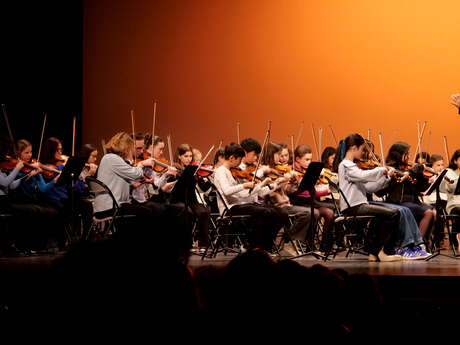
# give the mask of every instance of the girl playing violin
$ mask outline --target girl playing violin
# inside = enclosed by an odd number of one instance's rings
[[[202,179],[198,180],[194,179],[186,182],[189,183],[180,200],[171,200],[171,202],[178,203],[183,205],[187,204],[190,211],[195,217],[197,222],[196,225],[197,232],[196,233],[196,239],[198,242],[199,249],[204,250],[209,244],[210,211],[207,207],[198,201],[196,193],[197,191],[197,184],[201,191],[206,192],[211,186],[210,184]],[[187,144],[182,144],[177,147],[174,158],[176,168],[180,171],[184,171],[186,167],[192,163],[193,157],[193,150],[191,146]],[[176,179],[178,177],[172,177],[167,181],[171,182],[172,179]]]
[[[21,179],[20,188],[15,195],[15,199],[22,207],[26,209],[26,213],[30,215],[35,225],[30,227],[20,235],[20,242],[19,247],[30,249],[42,249],[46,245],[48,237],[53,237],[58,240],[58,246],[63,247],[65,243],[64,234],[64,213],[57,203],[53,202],[54,199],[49,197],[49,195],[55,195],[51,190],[55,189],[56,183],[59,178],[59,174],[53,173],[56,176],[47,182],[44,178],[40,167],[31,171],[26,177]],[[16,141],[15,150],[15,154],[18,159],[25,162],[30,162],[32,159],[32,146],[30,142],[24,139]]]
[[[420,231],[423,237],[427,237],[428,231],[435,220],[436,212],[432,205],[423,204],[420,200],[421,192],[425,191],[429,185],[428,179],[423,176],[424,166],[420,164],[416,164],[413,168],[408,169],[409,165],[410,147],[407,143],[401,142],[397,142],[390,147],[386,161],[387,165],[399,169],[407,169],[406,174],[411,177],[412,181],[407,178],[399,182],[393,179],[383,192],[387,194],[386,201],[408,207],[410,209],[419,225]]]
[[[284,177],[278,179],[278,188],[270,192],[266,198],[266,204],[270,205],[285,212],[279,213],[280,220],[284,220],[286,224],[282,224],[287,232],[288,228],[292,238],[306,241],[309,227],[309,223],[311,219],[311,208],[300,206],[295,206],[291,204],[288,194],[293,193],[296,189],[296,184],[288,183],[293,179],[296,181],[295,173],[291,171],[284,174]],[[279,163],[279,158],[282,152],[282,146],[272,142],[267,145],[267,150],[262,162],[266,167],[274,170]],[[290,227],[288,219],[289,215],[295,215],[294,223]],[[316,210],[315,218],[319,216],[319,214]]]
[[[369,204],[367,197],[367,193],[372,193],[385,187],[390,183],[390,179],[386,176],[393,176],[394,170],[380,167],[368,170],[363,170],[357,167],[355,161],[362,158],[365,144],[363,138],[358,134],[352,134],[342,141],[337,149],[336,163],[339,162],[338,171],[340,187],[347,201],[342,198],[340,200],[340,207],[343,213],[354,215],[371,215],[377,217],[378,221],[376,230],[376,234],[369,245],[369,261],[394,261],[401,260],[400,255],[391,255],[394,248],[391,242],[393,232],[398,229],[398,210],[384,205],[377,205]]]
[[[325,252],[329,252],[332,247],[332,236],[334,217],[334,212],[332,208],[333,206],[327,203],[321,203],[315,200],[314,201],[315,209],[318,210],[319,215],[323,220],[324,224],[320,251]],[[296,184],[298,186],[312,160],[312,150],[306,145],[299,145],[294,152],[294,169],[298,172]],[[294,192],[290,194],[291,202],[295,205],[300,206],[309,207],[311,195],[310,195],[309,191],[304,191],[300,193]],[[323,189],[315,192],[314,199],[329,195],[329,189]],[[310,238],[310,247],[314,248],[313,239],[313,234],[309,234]]]
[[[239,167],[243,158],[248,153],[239,144],[231,143],[225,147],[225,161],[214,173],[214,182],[225,201],[225,205],[219,197],[218,200],[219,213],[224,214],[227,205],[231,215],[250,215],[249,221],[250,228],[248,232],[249,247],[258,247],[268,251],[272,250],[274,240],[281,227],[277,212],[265,206],[258,203],[258,196],[264,197],[272,191],[267,186],[272,182],[270,178],[266,178],[263,182],[256,184],[252,180],[242,183],[238,181],[233,177],[230,169]],[[277,183],[273,182],[273,188],[277,189]],[[255,149],[248,152],[254,152],[258,150]]]

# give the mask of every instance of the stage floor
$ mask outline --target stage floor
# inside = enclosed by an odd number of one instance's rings
[[[331,269],[343,269],[351,274],[369,274],[375,276],[448,277],[460,277],[460,258],[447,257],[443,255],[434,258],[428,261],[423,261],[375,262],[369,262],[366,256],[358,254],[353,254],[347,258],[344,253],[339,253],[335,259],[331,259],[326,261],[317,259],[312,256],[307,256],[295,259],[294,260],[303,266],[310,267],[316,264],[323,265]],[[0,271],[7,271],[45,269],[51,266],[54,260],[62,257],[65,253],[62,252],[57,254],[44,254],[28,256],[0,256]],[[227,265],[236,255],[232,253],[226,255],[219,253],[216,258],[206,258],[202,260],[201,256],[194,254],[190,255],[189,266],[193,269],[206,265],[214,265],[220,267]],[[289,256],[273,256],[274,261],[289,259]],[[445,250],[440,253],[452,255],[451,250]]]
[[[332,269],[343,269],[351,274],[369,274],[375,276],[402,276],[447,277],[460,277],[460,258],[447,257],[443,255],[435,257],[428,261],[421,260],[413,261],[385,262],[369,262],[367,256],[358,254],[354,254],[346,258],[344,253],[340,253],[335,259],[331,259],[326,261],[317,259],[312,256],[307,256],[295,259],[295,261],[304,266],[310,267],[316,264],[320,264]],[[199,255],[193,255],[190,257],[189,264],[193,269],[205,265],[225,266],[237,254],[229,254],[226,256],[220,253],[216,258],[210,259],[206,257],[203,261]],[[280,260],[289,259],[289,256],[273,256],[273,260]],[[452,255],[452,251],[443,251],[440,253]]]

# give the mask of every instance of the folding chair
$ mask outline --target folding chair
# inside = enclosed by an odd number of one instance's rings
[[[115,224],[115,220],[123,219],[131,219],[135,217],[135,215],[122,215],[118,214],[120,207],[113,194],[107,185],[97,179],[93,177],[87,177],[86,182],[91,194],[94,194],[94,197],[105,194],[110,196],[112,200],[113,204],[113,209],[114,211],[112,215],[101,218],[97,217],[97,215],[93,215],[93,220],[91,226],[86,235],[83,239],[87,240],[93,231],[104,236],[105,236],[116,231]]]
[[[215,229],[212,233],[212,239],[209,246],[206,249],[202,259],[206,258],[209,250],[211,249],[211,253],[209,257],[216,257],[219,251],[227,255],[228,252],[232,252],[241,253],[247,241],[247,226],[245,222],[249,219],[250,215],[231,215],[230,210],[225,200],[220,192],[214,184],[211,185],[216,196],[214,207],[211,208],[211,217],[215,225]],[[217,202],[218,197],[225,207],[221,215],[219,211],[218,212]],[[234,249],[236,243],[238,250]]]
[[[352,214],[345,214],[340,211],[340,207],[338,207],[336,199],[332,198],[336,210],[337,216],[334,220],[336,231],[336,235],[339,227],[342,229],[347,250],[346,257],[355,253],[368,256],[369,252],[363,251],[366,247],[369,227],[370,223],[377,218],[374,216],[360,216]],[[348,208],[351,207],[343,192],[337,185],[328,178],[329,186],[336,191],[345,202]],[[333,254],[333,259],[340,252],[340,248],[337,248]],[[331,254],[328,252],[325,257]]]
[[[446,228],[447,232],[448,239],[453,255],[443,254],[440,252],[445,248],[437,248],[434,240],[433,239],[433,234],[431,234],[432,240],[431,251],[432,255],[425,260],[428,261],[438,256],[444,256],[457,259],[456,258],[460,257],[460,252],[459,254],[456,247],[458,243],[457,242],[456,235],[452,231],[454,221],[460,222],[460,215],[455,214],[451,215],[448,214],[444,206],[442,207],[437,207],[438,215],[439,219],[436,222],[440,222],[443,233]]]

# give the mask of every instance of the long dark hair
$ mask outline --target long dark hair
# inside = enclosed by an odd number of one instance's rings
[[[96,148],[94,145],[90,144],[85,144],[81,149],[78,154],[78,157],[84,159],[85,163],[89,158],[92,152],[96,150]]]
[[[333,165],[333,171],[336,172],[338,171],[338,167],[340,163],[344,158],[347,152],[352,146],[356,146],[359,147],[364,144],[364,138],[359,134],[356,133],[348,135],[344,140],[340,141],[338,146],[336,150],[336,154]]]
[[[274,154],[282,151],[282,149],[280,145],[273,142],[270,142],[267,146],[263,157],[262,164],[273,168],[274,167],[276,162],[274,160]]]
[[[403,142],[396,142],[390,147],[386,160],[386,164],[393,167],[397,167],[405,163],[403,161],[402,159],[405,154],[409,151],[410,147],[407,143]]]
[[[455,162],[460,156],[460,149],[457,149],[452,156],[450,161],[449,164],[449,168],[453,170],[457,170],[458,168],[457,164]]]
[[[40,154],[40,159],[41,163],[46,164],[55,164],[57,161],[55,157],[55,155],[58,149],[59,144],[61,143],[60,140],[54,137],[49,137],[43,144],[42,150]]]
[[[325,168],[327,168],[331,169],[333,167],[329,165],[329,157],[335,154],[336,153],[336,149],[333,147],[329,146],[327,147],[326,147],[322,153],[321,157],[321,161],[324,165]]]

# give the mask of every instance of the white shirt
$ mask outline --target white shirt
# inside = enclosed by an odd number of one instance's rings
[[[106,184],[113,194],[118,204],[130,202],[130,183],[137,180],[141,179],[143,175],[143,169],[139,167],[134,167],[125,162],[121,157],[112,153],[104,155],[100,163],[97,176],[98,180]],[[111,197],[105,193],[100,195],[97,195],[94,201],[94,212],[100,212],[112,209],[113,205]]]
[[[351,207],[366,203],[368,203],[366,193],[373,193],[386,187],[389,183],[390,179],[384,175],[385,168],[380,167],[369,170],[363,170],[357,167],[357,166],[354,162],[347,159],[344,159],[340,164],[338,169],[339,185],[340,188],[344,194],[350,206]],[[343,210],[349,207],[348,206],[343,198],[340,198],[340,209]]]
[[[442,183],[441,182],[441,187],[445,187],[445,189],[447,193],[447,203],[446,210],[449,215],[451,211],[455,206],[460,206],[460,195],[454,195],[453,193],[455,192],[456,186],[459,180],[460,173],[460,169],[453,170],[449,168],[446,175],[449,179],[454,181],[454,183],[450,184],[445,181],[444,179]]]
[[[214,171],[214,184],[224,199],[226,204],[230,208],[236,205],[251,203],[256,203],[259,196],[263,196],[267,195],[272,191],[266,186],[261,188],[260,184],[256,184],[254,188],[251,192],[243,187],[243,184],[237,182],[232,175],[229,169],[224,166],[221,166]],[[225,206],[220,198],[218,198],[218,206],[221,214],[225,211]],[[275,187],[276,189],[276,182]]]

